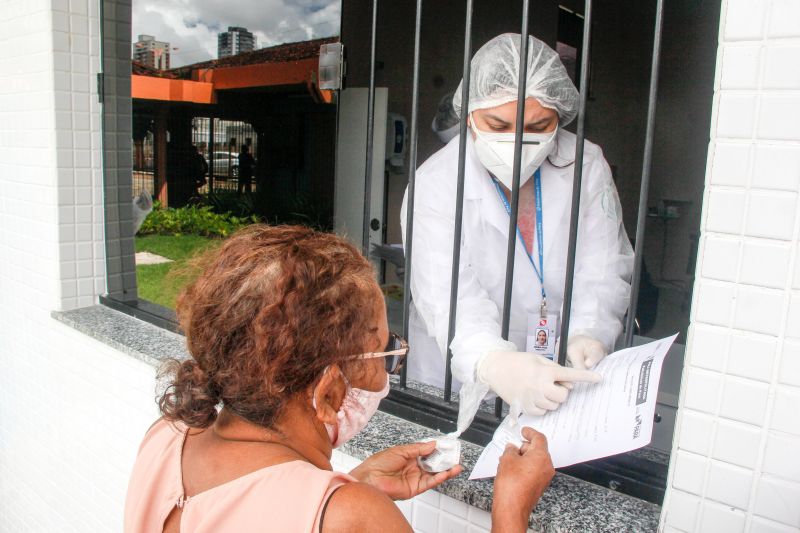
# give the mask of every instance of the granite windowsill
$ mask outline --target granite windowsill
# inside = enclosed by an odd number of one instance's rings
[[[529,524],[534,530],[549,533],[576,532],[657,531],[661,507],[558,472],[531,517]],[[187,356],[184,337],[104,306],[99,305],[70,311],[52,313],[53,318],[129,355],[155,366],[166,358]],[[364,431],[340,449],[359,460],[392,445],[415,441],[439,435],[435,431],[379,411]],[[466,473],[436,488],[441,493],[486,511],[491,511],[492,495],[492,480],[468,481]],[[470,471],[482,450],[480,446],[462,440],[462,462],[466,472]]]

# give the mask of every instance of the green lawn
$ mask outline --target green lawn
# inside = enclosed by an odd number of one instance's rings
[[[143,299],[173,309],[179,291],[191,280],[184,276],[177,275],[192,257],[203,251],[221,244],[223,240],[192,235],[169,236],[161,235],[148,235],[135,238],[135,248],[137,252],[145,251],[165,257],[173,260],[173,262],[153,265],[137,265],[137,274],[138,296]]]

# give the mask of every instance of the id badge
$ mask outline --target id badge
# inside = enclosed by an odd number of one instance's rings
[[[558,315],[550,313],[543,317],[540,313],[529,313],[528,318],[528,325],[526,351],[543,355],[553,361],[556,350],[556,346],[558,325]]]

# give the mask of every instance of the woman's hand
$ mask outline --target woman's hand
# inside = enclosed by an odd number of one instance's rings
[[[547,446],[546,437],[529,427],[523,427],[521,436],[528,441],[519,448],[509,443],[501,457],[494,485],[494,490],[492,514],[493,522],[492,532],[514,532],[527,530],[529,516],[555,473]]]
[[[350,472],[353,477],[380,490],[394,500],[408,499],[437,486],[461,473],[463,469],[459,464],[446,471],[435,473],[429,473],[422,470],[417,463],[417,458],[427,456],[435,450],[435,441],[423,443],[416,443],[392,447],[371,456]]]

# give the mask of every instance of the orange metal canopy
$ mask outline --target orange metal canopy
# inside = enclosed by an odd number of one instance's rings
[[[131,80],[131,90],[133,99],[141,99],[180,102],[187,102],[203,104],[211,104],[216,103],[216,97],[212,83],[197,82],[189,80],[173,79],[140,75],[133,74]]]
[[[140,99],[207,104],[216,103],[216,91],[223,90],[265,87],[305,85],[314,99],[321,102],[330,103],[333,99],[332,91],[318,89],[316,85],[317,57],[294,61],[250,64],[238,66],[210,68],[200,68],[192,70],[191,80],[183,79],[173,79],[135,74],[132,75],[132,98]]]

